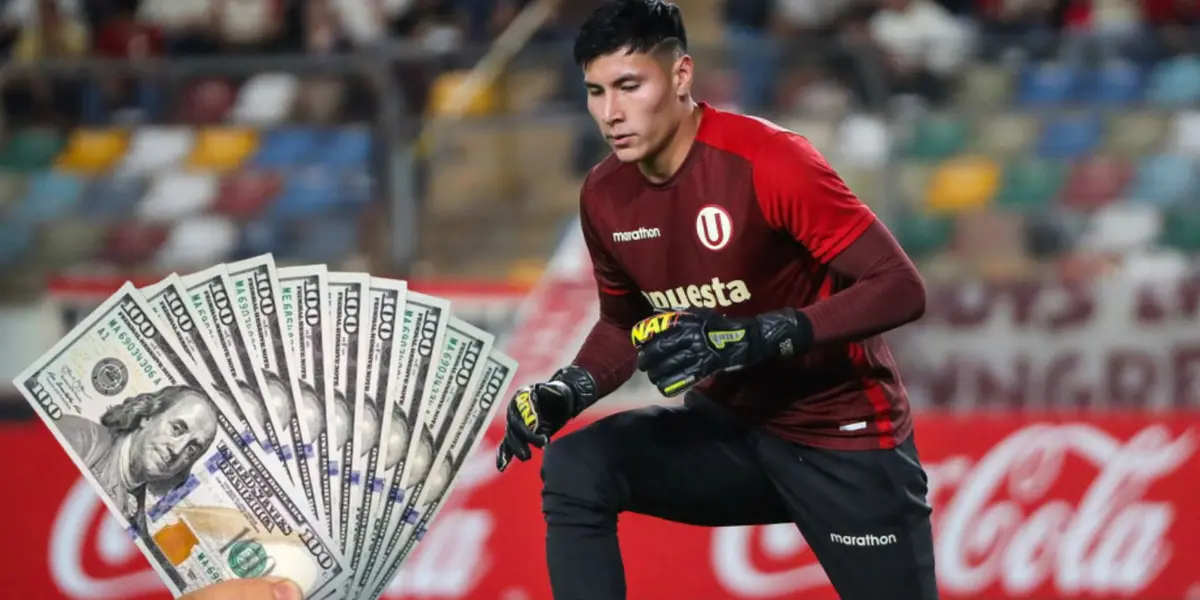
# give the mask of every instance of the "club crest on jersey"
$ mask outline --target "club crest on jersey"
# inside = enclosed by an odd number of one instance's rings
[[[636,346],[640,346],[650,340],[655,335],[663,332],[667,330],[677,323],[680,315],[678,312],[666,312],[653,315],[635,324],[631,331],[631,341]]]
[[[642,291],[643,296],[656,308],[668,310],[680,310],[690,308],[711,308],[728,307],[750,300],[751,294],[745,282],[741,280],[723,281],[714,276],[709,282],[701,285],[680,286],[670,290]]]
[[[715,251],[723,249],[732,240],[733,230],[733,224],[732,219],[728,211],[718,205],[707,205],[700,209],[696,219],[696,233],[701,244],[708,249]]]

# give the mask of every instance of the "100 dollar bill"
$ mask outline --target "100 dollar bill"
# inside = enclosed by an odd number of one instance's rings
[[[370,277],[362,274],[331,271],[328,275],[330,299],[334,322],[332,379],[335,400],[326,408],[334,413],[330,416],[331,449],[326,474],[330,481],[331,496],[329,510],[335,520],[335,539],[342,551],[346,551],[353,519],[350,514],[352,476],[356,469],[362,469],[355,450],[362,445],[362,432],[355,425],[356,415],[361,415],[364,409],[363,393],[368,345],[363,312],[363,304],[369,288]]]
[[[398,553],[388,561],[377,584],[366,597],[373,598],[380,596],[419,541],[423,538],[461,474],[464,463],[476,450],[483,439],[485,430],[493,419],[502,398],[514,379],[517,366],[516,361],[494,349],[487,358],[479,385],[470,401],[460,407],[454,420],[453,433],[448,442],[439,450],[437,459],[449,465],[449,481],[445,487],[425,487],[422,491],[423,497],[416,500],[416,505],[429,507],[420,512],[417,522],[403,529]]]
[[[384,560],[376,565],[377,570],[369,576],[375,587],[386,584],[384,577],[398,567],[403,532],[406,525],[414,525],[428,506],[430,499],[437,496],[449,486],[451,473],[446,454],[448,441],[461,408],[466,410],[483,374],[486,358],[491,351],[494,336],[458,318],[451,317],[448,322],[446,337],[439,356],[433,367],[433,376],[426,395],[427,409],[423,417],[423,434],[418,443],[429,443],[428,453],[433,460],[418,471],[415,467],[409,481],[409,492],[402,511],[387,524],[386,536],[387,542],[378,552]]]
[[[332,522],[326,513],[330,491],[327,478],[322,474],[329,458],[327,404],[332,401],[332,380],[328,375],[332,367],[332,327],[328,305],[328,291],[326,267],[322,264],[280,268],[277,274],[280,283],[284,331],[296,366],[294,373],[300,391],[296,399],[296,409],[302,435],[300,455],[305,456],[301,464],[307,471],[313,489],[316,515],[325,523],[327,532],[333,537]]]
[[[341,584],[349,575],[345,563],[311,517],[291,498],[279,480],[248,450],[222,398],[186,355],[183,346],[131,283],[126,284],[14,381],[17,386],[176,596],[225,580],[274,574],[294,579],[311,598]]]
[[[400,365],[399,394],[390,395],[385,406],[385,414],[391,416],[383,422],[382,435],[386,449],[382,467],[377,476],[382,481],[381,500],[373,509],[365,562],[356,571],[356,586],[365,587],[381,558],[379,551],[387,540],[386,535],[390,524],[398,522],[406,505],[406,487],[414,472],[426,472],[433,459],[431,439],[422,443],[423,398],[434,375],[431,367],[440,354],[445,341],[451,305],[447,300],[409,291],[399,333],[403,359]]]
[[[300,416],[297,406],[300,389],[294,374],[295,359],[290,350],[283,324],[280,286],[272,255],[266,254],[226,265],[233,288],[232,293],[236,309],[235,314],[241,321],[246,330],[253,363],[260,369],[262,389],[261,404],[251,405],[266,427],[271,427],[290,453],[286,449],[283,454],[295,488],[301,491],[314,514],[321,514],[314,485],[306,462],[312,458],[306,452],[305,439],[312,439],[306,433],[306,423]]]

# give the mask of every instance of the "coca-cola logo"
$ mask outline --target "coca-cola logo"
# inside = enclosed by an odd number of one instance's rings
[[[165,593],[165,588],[159,576],[151,570],[120,524],[112,517],[89,483],[81,476],[69,491],[59,512],[50,535],[50,572],[55,583],[63,595],[76,600],[101,600],[134,598],[152,593]]]
[[[1035,424],[1013,432],[976,460],[960,454],[925,466],[930,478],[930,500],[934,507],[935,548],[940,589],[955,595],[976,595],[989,590],[1013,597],[1034,597],[1038,591],[1052,590],[1057,597],[1132,596],[1145,591],[1173,558],[1173,548],[1167,536],[1184,506],[1144,498],[1149,486],[1177,470],[1195,455],[1197,440],[1192,430],[1175,437],[1165,426],[1148,426],[1125,441],[1087,424]],[[794,525],[714,529],[712,551],[713,570],[725,590],[742,597],[775,598],[829,585],[826,578]]]

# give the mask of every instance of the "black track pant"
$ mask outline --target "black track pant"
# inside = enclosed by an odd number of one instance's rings
[[[626,586],[617,537],[617,515],[626,510],[695,526],[732,526],[795,522],[843,600],[931,600],[937,598],[927,481],[911,437],[894,450],[836,451],[792,444],[774,436],[740,427],[706,401],[690,397],[685,407],[652,407],[615,414],[552,442],[546,447],[543,464],[543,508],[547,525],[547,558],[555,600],[625,600]]]

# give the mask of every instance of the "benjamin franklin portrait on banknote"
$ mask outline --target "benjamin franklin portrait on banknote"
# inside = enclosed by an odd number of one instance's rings
[[[362,432],[363,447],[358,449],[359,456],[367,456],[372,449],[377,447],[380,435],[381,423],[381,408],[372,397],[364,395],[364,411],[355,421],[355,427]]]
[[[145,508],[147,487],[161,495],[184,481],[197,459],[206,453],[216,436],[218,426],[216,408],[203,390],[185,385],[177,385],[130,397],[105,411],[98,422],[74,415],[64,415],[58,422],[59,430],[121,511],[131,522],[140,522]]]
[[[300,396],[296,406],[300,420],[305,425],[311,439],[315,439],[324,432],[326,423],[324,410],[317,392],[307,381],[299,380]]]
[[[293,406],[289,384],[285,382],[276,374],[268,370],[261,371],[267,395],[265,401],[258,391],[247,386],[242,389],[244,398],[247,402],[248,418],[261,425],[264,431],[273,430],[269,415],[273,413],[279,416],[281,423],[289,423],[292,417]],[[282,439],[280,443],[288,443]]]

